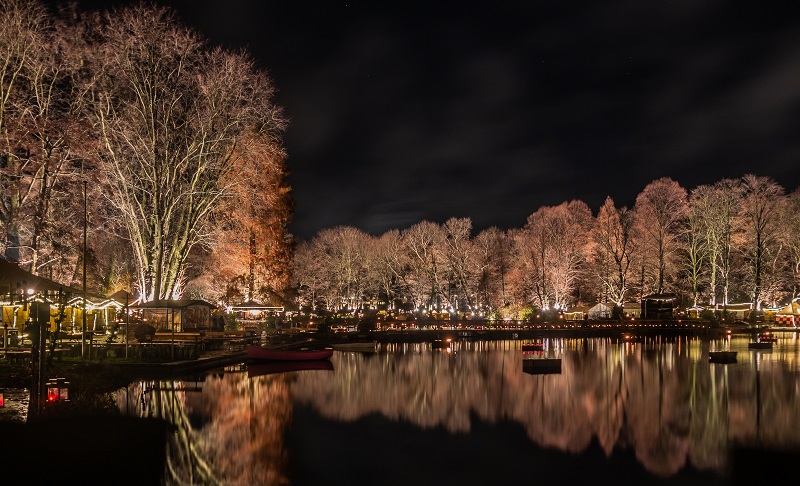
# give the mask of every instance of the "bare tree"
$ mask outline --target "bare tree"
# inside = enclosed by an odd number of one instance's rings
[[[695,196],[699,194],[693,191],[682,234],[681,256],[682,270],[692,296],[693,306],[697,306],[699,300],[703,275],[708,262],[709,254],[709,245],[704,233],[703,206],[699,203],[704,200]]]
[[[781,209],[785,203],[784,189],[769,177],[761,177],[751,174],[746,174],[742,179],[744,194],[742,202],[740,216],[745,238],[745,245],[742,249],[750,280],[752,301],[756,309],[760,309],[762,300],[765,281],[773,276],[767,273],[780,250],[780,241],[779,237]]]
[[[286,181],[285,153],[267,137],[245,143],[246,151],[233,157],[233,168],[223,183],[230,186],[229,194],[222,199],[211,220],[212,230],[208,238],[194,248],[189,257],[189,271],[187,275],[187,292],[235,303],[237,299],[244,298],[280,306],[286,298],[286,290],[289,285],[289,263],[291,259],[292,243],[287,227],[292,211],[291,189]]]
[[[370,236],[353,227],[340,226],[329,229],[322,230],[315,239],[322,249],[323,259],[328,268],[327,272],[335,289],[336,297],[333,310],[344,309],[355,312],[360,306],[364,298],[367,281],[367,244]]]
[[[298,291],[298,298],[301,306],[309,306],[313,311],[321,300],[328,309],[336,298],[330,291],[333,279],[329,272],[323,248],[316,239],[310,242],[301,242],[294,253],[291,267],[292,283]]]
[[[672,273],[671,258],[677,246],[676,241],[681,223],[687,212],[687,191],[671,178],[660,178],[647,185],[637,198],[634,210],[637,222],[637,229],[644,237],[643,243],[646,248],[652,249],[656,260],[656,293],[662,293],[665,289],[665,279]]]
[[[82,184],[77,177],[65,177],[78,165],[75,147],[85,146],[85,121],[78,114],[81,98],[78,90],[80,73],[80,42],[78,31],[57,18],[53,18],[39,2],[27,0],[2,0],[0,4],[0,128],[0,227],[3,235],[0,239],[0,248],[10,260],[16,261],[34,273],[68,282],[80,254],[76,228],[82,225],[81,212],[73,208],[74,194]]]
[[[592,222],[591,212],[586,204],[580,201],[573,201],[553,207],[543,207],[531,215],[519,241],[521,250],[522,262],[527,268],[535,303],[541,307],[565,307],[571,300],[586,259],[587,238]]]
[[[474,296],[471,291],[475,274],[473,270],[473,243],[471,239],[472,221],[468,218],[450,218],[444,224],[442,228],[445,234],[445,255],[451,282],[448,288],[456,288],[456,296],[448,295],[448,299],[458,308],[465,304],[471,307],[474,303]]]
[[[119,212],[132,247],[136,265],[138,286],[145,299],[156,299],[180,295],[185,282],[188,256],[194,247],[207,239],[209,218],[238,181],[230,179],[237,155],[248,151],[247,142],[266,136],[276,144],[284,122],[271,100],[273,89],[267,75],[256,70],[246,56],[217,49],[207,49],[197,35],[178,24],[172,13],[162,8],[136,6],[108,13],[96,26],[90,59],[96,74],[91,87],[91,106],[98,132],[100,161],[106,174],[109,200]]]
[[[784,222],[785,231],[783,235],[785,244],[790,256],[791,288],[791,295],[792,299],[797,298],[800,293],[800,219],[796,216],[800,214],[800,189],[797,189],[788,196],[786,216]]]
[[[474,240],[474,256],[477,279],[475,293],[477,306],[487,311],[501,307],[506,304],[505,289],[505,276],[510,256],[508,255],[510,247],[506,234],[496,227],[492,227],[478,233]]]
[[[741,183],[737,180],[731,179],[724,179],[712,185],[699,186],[693,190],[690,199],[691,210],[697,215],[699,226],[696,230],[700,232],[700,240],[706,252],[706,258],[709,268],[707,275],[710,294],[708,302],[712,305],[716,305],[718,296],[718,286],[723,304],[727,304],[729,300],[730,285],[732,266],[732,244],[736,218],[740,208],[742,193]]]
[[[416,307],[427,306],[433,306],[443,302],[447,307],[450,303],[446,300],[447,294],[443,290],[443,283],[446,266],[445,258],[442,253],[445,237],[442,228],[435,223],[428,221],[422,221],[405,230],[401,234],[406,252],[408,265],[407,282],[410,295]]]
[[[405,250],[399,230],[391,230],[381,235],[378,240],[376,248],[377,256],[375,263],[376,270],[381,289],[390,303],[397,297],[406,297],[406,270],[408,266]]]
[[[603,296],[618,303],[623,303],[629,288],[629,279],[630,275],[633,249],[631,232],[633,216],[625,207],[616,209],[613,199],[608,196],[599,211],[591,234],[591,238],[594,244],[593,261],[594,273],[603,286]]]

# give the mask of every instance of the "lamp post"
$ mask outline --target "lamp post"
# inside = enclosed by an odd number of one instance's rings
[[[81,351],[82,355],[82,359],[86,359],[86,336],[87,318],[86,314],[87,286],[86,264],[87,250],[87,229],[88,225],[87,210],[87,181],[84,177],[83,184],[83,250],[82,273],[82,291],[83,295],[82,328],[82,346]]]

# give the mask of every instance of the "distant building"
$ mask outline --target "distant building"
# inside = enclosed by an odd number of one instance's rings
[[[642,318],[647,319],[668,319],[674,317],[674,312],[677,306],[678,295],[670,293],[664,293],[660,294],[653,294],[643,297],[641,305]]]

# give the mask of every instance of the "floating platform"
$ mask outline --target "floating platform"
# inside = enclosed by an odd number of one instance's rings
[[[771,350],[773,346],[773,342],[769,341],[771,342],[752,342],[748,343],[748,349],[765,350]]]
[[[537,358],[535,359],[522,359],[523,372],[530,374],[561,374],[561,358]]]
[[[522,351],[544,351],[544,344],[542,343],[524,343],[521,345]]]
[[[724,364],[737,362],[737,352],[733,351],[715,351],[709,353],[709,358],[710,362],[715,363],[720,363]]]

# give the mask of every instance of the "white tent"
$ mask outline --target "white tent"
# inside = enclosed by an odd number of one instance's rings
[[[800,303],[794,302],[790,302],[787,306],[776,312],[775,320],[776,324],[790,324],[796,327],[800,322]]]
[[[598,303],[589,309],[588,312],[589,319],[598,319],[607,318],[611,317],[614,305],[613,303]]]

